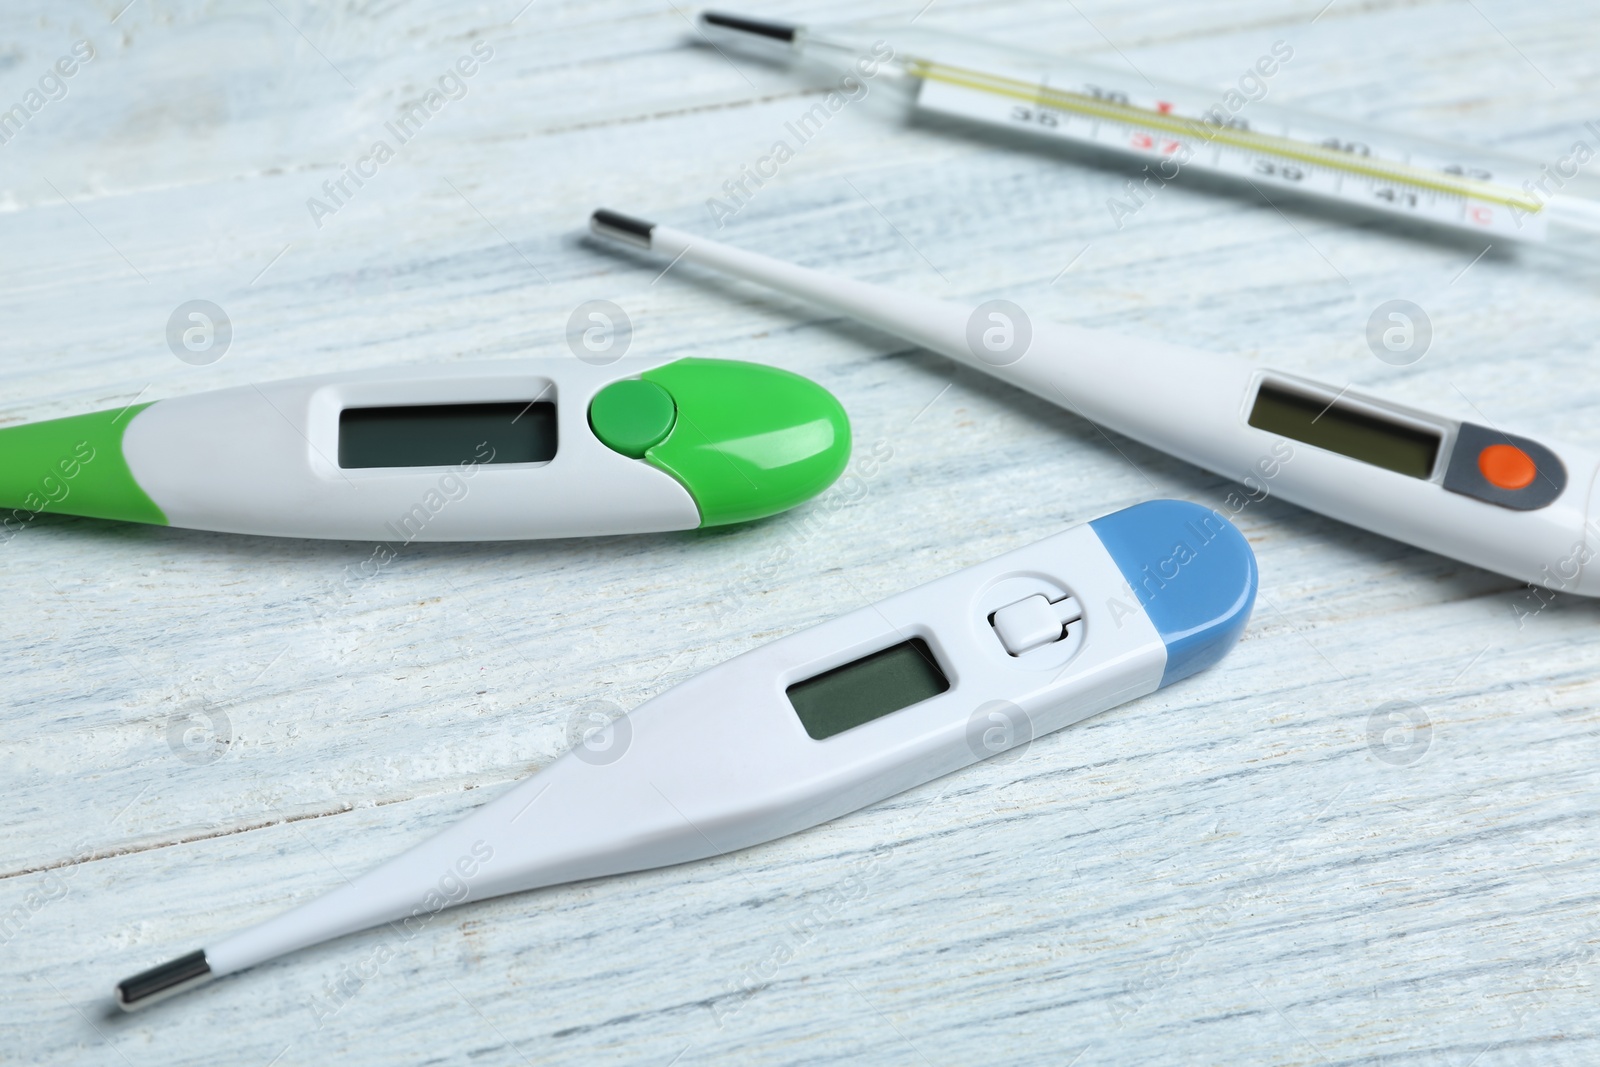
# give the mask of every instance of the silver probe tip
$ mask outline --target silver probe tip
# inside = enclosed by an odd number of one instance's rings
[[[651,248],[651,234],[655,224],[613,211],[606,209],[598,209],[592,214],[590,222],[591,229],[595,234],[633,244],[646,249]]]
[[[205,982],[213,978],[204,950],[197,951],[139,973],[118,983],[115,988],[115,998],[119,1007],[126,1011],[139,1009]]]

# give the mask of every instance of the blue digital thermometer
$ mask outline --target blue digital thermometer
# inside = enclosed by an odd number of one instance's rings
[[[447,906],[529,889],[693,861],[760,844],[836,818],[1153,691],[1218,662],[1245,628],[1257,590],[1256,560],[1243,535],[1217,513],[1193,504],[1160,499],[1130,507],[745,653],[657,696],[604,729],[598,751],[590,739],[438,836],[320,898],[117,984],[116,1001],[128,1010],[295,950],[383,923],[421,923]]]

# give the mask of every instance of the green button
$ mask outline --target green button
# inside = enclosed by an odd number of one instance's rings
[[[592,401],[589,411],[589,422],[597,437],[610,448],[632,458],[642,458],[649,449],[663,441],[672,432],[676,419],[676,409],[672,396],[662,386],[640,379],[627,379],[611,383],[598,392]]]

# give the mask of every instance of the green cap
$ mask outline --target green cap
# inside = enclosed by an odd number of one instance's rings
[[[604,443],[624,455],[642,459],[674,477],[689,491],[700,511],[702,527],[747,521],[784,511],[828,488],[845,469],[852,445],[848,419],[841,405],[829,392],[808,379],[777,368],[739,361],[685,358],[645,372],[640,377],[611,383],[594,396],[589,412],[591,428]]]
[[[128,425],[149,403],[114,411],[104,411],[0,429],[0,508],[31,512],[49,512],[166,525],[166,516],[134,478],[122,452],[122,439]]]

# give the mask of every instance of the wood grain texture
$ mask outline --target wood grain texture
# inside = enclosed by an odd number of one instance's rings
[[[628,309],[637,352],[756,359],[814,376],[845,402],[859,443],[890,458],[805,510],[740,529],[595,541],[410,547],[373,577],[352,579],[374,546],[259,539],[45,517],[2,545],[0,915],[9,915],[0,954],[0,1060],[23,1063],[1119,1064],[1587,1064],[1599,1060],[1600,658],[1596,606],[1562,597],[1520,622],[1521,586],[1268,499],[1238,516],[1260,559],[1264,592],[1245,640],[1220,668],[1032,745],[1019,761],[979,766],[803,835],[706,863],[515,896],[448,913],[411,940],[370,932],[292,956],[133,1018],[107,1013],[112,981],[302,900],[416,841],[561,752],[571,717],[597,699],[625,709],[750,646],[1155,494],[1219,504],[1230,485],[929,354],[759,290],[595,247],[581,236],[588,211],[603,204],[699,229],[710,197],[817,96],[816,82],[694,45],[685,7],[638,0],[477,4],[93,1],[0,10],[0,103],[19,98],[76,39],[97,53],[0,153],[0,420],[6,424],[329,369],[561,353],[570,309],[598,297]],[[1172,186],[1120,231],[1104,207],[1129,172],[880,114],[871,98],[834,118],[726,228],[731,242],[940,297],[1012,296],[1059,318],[1210,347],[1597,448],[1596,267],[1554,255],[1412,237],[1236,196]],[[1222,86],[1279,38],[1296,48],[1273,99],[1553,159],[1576,138],[1600,91],[1600,38],[1589,4],[1498,0],[936,1],[917,21]],[[468,88],[319,229],[305,203],[475,41],[494,50]],[[1422,362],[1398,369],[1371,358],[1362,336],[1371,309],[1396,296],[1426,307],[1437,338]],[[236,331],[225,359],[199,368],[174,359],[162,334],[173,307],[197,297],[221,304]],[[1432,723],[1426,752],[1402,766],[1374,758],[1372,713],[1394,699],[1415,702]],[[757,7],[776,18],[910,20],[918,4],[825,2]],[[193,712],[227,724],[219,759],[186,762],[169,729]]]

